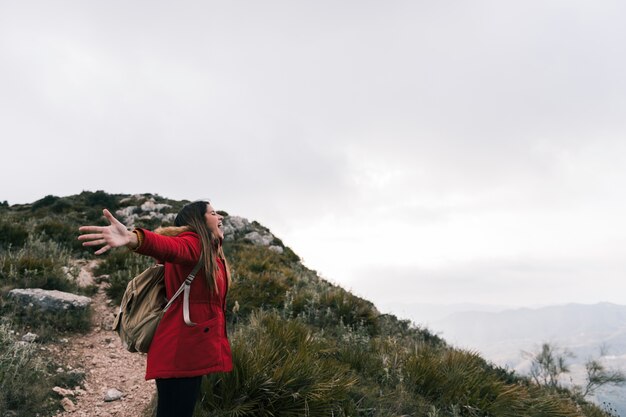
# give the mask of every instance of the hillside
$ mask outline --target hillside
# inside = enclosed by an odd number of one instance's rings
[[[605,416],[609,415],[568,391],[543,388],[510,371],[494,366],[475,353],[452,348],[440,337],[392,315],[380,314],[372,303],[324,280],[300,263],[299,256],[259,223],[222,212],[225,217],[225,250],[236,282],[229,293],[228,323],[235,365],[233,372],[205,377],[202,400],[196,411],[196,416],[442,416],[546,417]],[[69,343],[93,331],[92,312],[81,315],[67,314],[55,317],[15,305],[6,296],[11,289],[24,287],[54,289],[96,297],[100,288],[76,284],[80,274],[73,269],[78,261],[96,259],[76,242],[77,225],[102,221],[101,210],[106,206],[126,224],[151,228],[168,224],[185,201],[174,201],[155,195],[112,195],[99,191],[64,197],[48,196],[29,205],[0,205],[0,290],[3,321],[0,336],[1,387],[0,415],[53,415],[59,408],[58,398],[51,391],[54,386],[71,389],[92,384],[90,368],[71,373],[59,357],[37,355],[37,350],[51,350],[65,339]],[[94,273],[107,283],[102,288],[115,306],[128,280],[151,261],[124,250],[116,250],[102,258]],[[16,339],[30,330],[40,335],[34,343]],[[101,330],[115,337],[105,322]],[[18,373],[14,358],[20,357]]]
[[[549,342],[569,350],[573,355],[568,361],[572,371],[567,379],[572,378],[575,383],[581,384],[585,374],[584,363],[590,357],[600,357],[607,367],[626,371],[626,306],[604,303],[594,305],[572,304],[531,309],[526,308],[496,312],[459,312],[432,323],[450,343],[479,351],[485,358],[499,365],[527,373],[529,366],[528,359],[523,357],[522,351],[535,351],[542,342]],[[608,402],[622,415],[626,415],[626,387],[608,387],[598,392],[595,399],[597,403]],[[601,356],[601,349],[606,351]]]

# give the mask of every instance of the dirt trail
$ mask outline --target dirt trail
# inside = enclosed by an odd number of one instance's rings
[[[58,412],[57,417],[97,416],[136,417],[142,416],[155,391],[154,381],[144,381],[146,355],[127,352],[122,346],[117,334],[111,330],[116,308],[110,303],[104,291],[108,283],[104,281],[99,284],[98,293],[92,297],[92,330],[87,334],[69,338],[66,343],[51,346],[50,350],[57,354],[61,362],[71,367],[85,372],[84,390],[76,390],[75,396],[71,398],[75,406],[73,411]],[[78,265],[82,268],[79,277],[83,284],[93,282],[92,270],[98,261],[84,262],[79,261]],[[122,393],[122,397],[116,400],[105,402],[105,395],[109,389],[116,389]]]

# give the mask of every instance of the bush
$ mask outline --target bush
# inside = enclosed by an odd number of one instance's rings
[[[42,240],[49,240],[54,241],[74,251],[83,251],[82,243],[77,239],[78,233],[77,227],[71,225],[66,221],[54,219],[48,219],[34,226],[34,233],[40,236]]]
[[[113,195],[107,193],[101,190],[95,192],[83,191],[79,196],[84,198],[87,205],[92,207],[96,207],[107,208],[110,210],[114,210],[118,207],[117,198]]]
[[[14,288],[38,288],[73,292],[77,289],[76,284],[67,277],[61,267],[69,265],[70,255],[69,251],[53,241],[45,241],[31,236],[20,250],[11,250],[4,252],[0,252],[0,276],[6,284]]]
[[[290,262],[280,255],[265,248],[248,244],[229,244],[226,254],[231,265],[236,265],[236,269],[231,271],[236,282],[229,291],[229,300],[236,301],[240,304],[239,316],[245,318],[252,312],[259,309],[267,309],[280,308],[284,305],[286,292],[296,283],[297,279]]]
[[[32,208],[30,209],[34,211],[41,208],[50,206],[56,202],[59,198],[59,197],[52,195],[48,195],[43,198],[34,202],[31,207]]]
[[[230,373],[208,375],[204,383],[200,415],[223,416],[317,416],[337,414],[347,397],[348,389],[357,382],[345,367],[323,354],[329,346],[324,340],[315,338],[307,326],[294,320],[284,320],[277,313],[256,312],[251,317],[250,324],[239,329],[234,336],[233,350],[234,368]]]
[[[537,387],[525,387],[519,384],[509,384],[503,381],[484,360],[474,353],[460,350],[443,349],[424,346],[408,357],[404,366],[403,379],[411,391],[428,399],[437,407],[445,410],[454,407],[461,416],[471,416],[518,417],[522,415],[530,417],[574,417],[580,415],[571,400],[561,398]]]
[[[7,219],[8,220],[0,220],[0,249],[17,248],[22,247],[26,243],[28,236],[28,231],[24,226],[20,224],[16,224]]]
[[[48,397],[53,385],[47,370],[47,364],[44,357],[38,354],[38,345],[15,342],[8,323],[5,318],[0,324],[0,416],[28,417],[51,413],[58,406]]]

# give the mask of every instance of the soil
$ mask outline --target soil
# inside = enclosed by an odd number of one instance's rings
[[[117,333],[111,330],[117,307],[106,297],[105,289],[108,285],[105,279],[98,284],[98,291],[92,298],[92,329],[88,334],[71,336],[57,344],[50,345],[49,348],[58,358],[59,363],[65,363],[66,372],[74,369],[85,373],[85,379],[80,389],[74,389],[73,395],[66,397],[73,403],[68,405],[65,399],[66,409],[75,408],[71,411],[61,411],[55,417],[99,416],[136,417],[143,416],[155,393],[155,382],[144,380],[146,355],[137,353],[130,353],[123,348]],[[80,271],[80,285],[88,285],[98,281],[94,279],[92,271],[98,261],[76,261]],[[113,401],[105,401],[105,395],[111,388],[122,392],[121,398]]]

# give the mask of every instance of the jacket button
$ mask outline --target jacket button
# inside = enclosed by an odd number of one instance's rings
[[[207,327],[205,328],[204,329],[204,333],[205,333],[209,332],[209,328]]]

